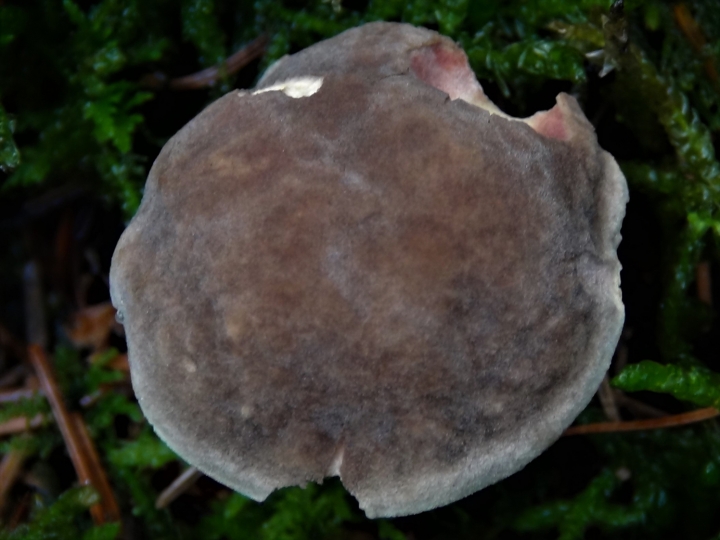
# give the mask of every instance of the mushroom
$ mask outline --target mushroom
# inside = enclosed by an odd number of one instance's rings
[[[151,169],[141,208],[122,235],[111,264],[111,294],[126,329],[133,384],[142,409],[160,437],[185,460],[224,484],[260,502],[276,489],[338,475],[369,517],[408,515],[448,504],[515,473],[554,442],[591,399],[609,365],[624,320],[616,252],[628,189],[615,160],[598,146],[593,129],[572,97],[561,93],[554,108],[521,121],[503,114],[485,96],[460,48],[438,33],[409,25],[378,22],[354,28],[275,63],[252,91],[233,91],[211,104],[167,142]]]

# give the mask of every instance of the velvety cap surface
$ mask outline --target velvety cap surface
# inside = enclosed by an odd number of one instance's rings
[[[616,250],[627,191],[615,161],[598,147],[593,130],[572,98],[561,95],[554,110],[524,122],[500,116],[453,95],[452,84],[468,85],[464,53],[436,33],[399,24],[375,23],[352,30],[281,61],[264,77],[256,92],[233,91],[209,106],[167,143],[152,168],[141,208],[118,243],[111,270],[112,297],[126,327],[133,384],[144,412],[158,433],[179,455],[217,480],[260,501],[275,489],[337,475],[370,517],[411,514],[451,502],[517,471],[552,443],[590,400],[609,364],[623,321]],[[295,78],[313,87],[294,98],[281,88]]]

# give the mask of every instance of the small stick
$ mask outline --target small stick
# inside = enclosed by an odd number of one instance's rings
[[[21,471],[27,456],[26,451],[22,449],[14,449],[5,454],[0,464],[0,515],[4,511],[7,500],[7,496],[14,484]]]
[[[158,510],[166,507],[193,485],[203,474],[196,468],[191,466],[178,476],[157,498],[155,506]]]
[[[615,399],[619,406],[626,408],[636,416],[643,416],[649,418],[659,418],[668,416],[668,413],[664,411],[628,396],[619,390],[615,390]]]
[[[616,402],[614,392],[610,384],[608,375],[606,374],[598,391],[598,395],[604,412],[607,419],[614,422],[617,422],[621,420],[620,414]]]
[[[691,45],[697,52],[701,51],[705,45],[706,40],[700,27],[690,12],[686,4],[682,3],[678,3],[673,6],[673,11],[676,22]]]
[[[62,395],[55,379],[44,351],[40,346],[32,344],[28,348],[28,357],[35,370],[43,390],[50,404],[52,411],[65,443],[72,462],[81,485],[92,484],[92,465],[84,451],[84,447],[73,421],[64,403]],[[89,509],[95,525],[105,523],[103,507],[99,502]]]
[[[91,394],[83,396],[79,401],[80,406],[83,408],[88,408],[92,406],[102,397],[107,394],[107,389],[102,387],[101,384],[100,388]]]
[[[21,433],[40,427],[45,423],[46,419],[43,415],[39,414],[30,419],[24,416],[12,418],[0,424],[0,436],[16,434]]]
[[[169,84],[169,88],[176,90],[190,90],[210,87],[214,86],[220,76],[222,70],[224,69],[225,74],[230,75],[235,73],[255,59],[264,54],[268,40],[266,36],[262,35],[249,43],[244,47],[226,59],[224,63],[201,71],[188,76],[172,79]]]
[[[6,530],[11,531],[18,527],[19,525],[25,518],[29,512],[33,496],[31,492],[26,492],[22,497],[19,502],[17,502],[13,511],[7,521]]]
[[[92,440],[82,417],[79,413],[71,413],[71,417],[77,432],[80,443],[87,458],[91,466],[92,482],[93,487],[97,490],[101,498],[101,504],[103,511],[105,522],[111,522],[120,521],[121,517],[120,510],[104,469]]]
[[[17,389],[5,390],[0,390],[0,403],[16,402],[22,399],[29,399],[35,396],[38,393],[34,390],[29,388],[15,388]]]
[[[40,386],[48,401],[81,485],[92,485],[98,492],[101,498],[100,502],[91,506],[89,510],[94,523],[98,525],[105,523],[108,519],[119,520],[120,514],[113,495],[96,454],[91,440],[79,415],[70,414],[66,407],[64,399],[45,352],[45,345],[47,341],[47,334],[45,326],[45,314],[39,273],[34,263],[27,263],[24,274],[26,311],[26,324],[29,344],[27,348],[27,359],[32,366],[38,379]]]
[[[627,345],[625,344],[625,340],[628,339],[631,332],[624,330],[620,344],[618,346],[617,354],[613,371],[617,374],[621,372],[626,367],[628,361],[629,353]]]
[[[633,431],[647,430],[679,426],[693,423],[717,417],[720,413],[717,409],[710,407],[680,414],[666,416],[659,418],[620,422],[606,422],[573,426],[564,431],[563,436],[597,433],[607,433]]]
[[[697,266],[696,272],[697,294],[699,301],[711,307],[713,302],[712,295],[711,268],[709,261],[702,261]]]
[[[29,262],[25,266],[23,276],[25,305],[26,309],[26,314],[25,318],[27,337],[29,343],[33,343],[43,348],[47,348],[48,338],[46,318],[44,307],[44,298],[42,288],[42,282],[37,263]]]
[[[689,9],[685,3],[678,3],[673,6],[673,13],[676,22],[685,36],[697,53],[703,54],[705,50],[705,46],[707,41],[703,32],[700,26],[692,15]],[[714,82],[718,83],[718,74],[713,57],[705,57],[705,70],[708,77]]]
[[[235,73],[265,52],[268,39],[266,35],[261,35],[218,65],[203,70],[187,76],[171,79],[167,86],[173,90],[191,90],[213,87],[222,74],[231,75]],[[150,87],[162,87],[165,76],[161,74],[151,74],[144,77],[141,82]]]

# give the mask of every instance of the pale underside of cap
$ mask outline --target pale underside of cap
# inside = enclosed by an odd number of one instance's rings
[[[589,402],[609,365],[624,319],[616,251],[627,195],[625,181],[612,157],[598,147],[593,130],[572,97],[560,95],[556,108],[523,121],[507,118],[485,98],[462,53],[450,40],[430,31],[401,24],[373,23],[347,32],[279,61],[252,92],[231,92],[208,107],[166,144],[151,170],[141,208],[121,238],[112,261],[112,300],[124,318],[134,387],[144,412],[161,438],[183,458],[217,480],[259,501],[278,488],[338,475],[369,517],[413,514],[452,502],[518,471],[551,444]]]

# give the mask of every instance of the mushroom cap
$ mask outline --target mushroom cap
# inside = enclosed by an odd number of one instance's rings
[[[452,502],[518,471],[553,442],[591,399],[609,365],[624,319],[616,251],[627,195],[626,183],[614,159],[598,146],[594,132],[573,98],[561,93],[555,108],[522,121],[505,116],[486,99],[468,66],[464,53],[451,41],[432,31],[394,23],[373,23],[358,27],[277,62],[252,92],[233,91],[211,104],[167,142],[151,169],[141,208],[120,239],[111,264],[111,295],[126,328],[133,384],[142,409],[160,437],[182,457],[215,479],[259,501],[275,489],[338,475],[369,517],[413,514]]]

